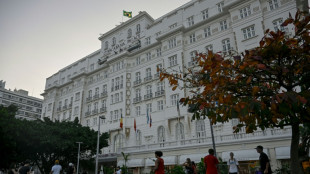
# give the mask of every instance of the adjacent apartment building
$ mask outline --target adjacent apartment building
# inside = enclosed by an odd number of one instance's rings
[[[31,120],[39,119],[41,118],[42,110],[42,104],[43,100],[35,97],[29,96],[27,91],[21,89],[17,90],[15,89],[12,91],[5,88],[5,86],[6,82],[2,80],[0,82],[0,105],[7,106],[13,104],[17,106],[18,106],[18,110],[16,114],[16,118]]]
[[[146,12],[141,12],[136,16],[100,36],[101,48],[65,67],[46,79],[42,117],[48,117],[53,120],[67,120],[71,121],[78,117],[81,124],[97,130],[100,121],[100,132],[106,132],[110,133],[109,146],[101,150],[99,157],[100,164],[111,161],[117,162],[117,166],[125,163],[120,153],[130,154],[127,164],[134,173],[148,173],[154,165],[154,151],[161,150],[164,154],[163,158],[167,167],[184,163],[186,158],[190,158],[197,163],[206,155],[208,150],[212,145],[209,120],[191,120],[191,114],[187,112],[187,107],[180,107],[180,115],[177,111],[177,104],[179,99],[190,94],[186,89],[179,89],[172,91],[167,81],[160,81],[157,68],[176,69],[189,68],[196,65],[195,58],[196,52],[204,52],[211,50],[225,54],[233,52],[237,53],[256,47],[263,36],[266,29],[286,31],[289,37],[292,33],[294,28],[281,26],[282,22],[291,14],[295,14],[298,8],[304,8],[308,5],[306,1],[286,0],[193,0],[155,20]],[[248,164],[258,159],[258,155],[254,148],[259,144],[265,147],[265,151],[271,159],[271,164],[274,169],[289,161],[290,157],[289,153],[291,133],[291,128],[287,127],[283,129],[270,129],[247,134],[243,131],[233,134],[233,127],[238,123],[238,119],[222,124],[213,125],[218,157],[221,157],[224,161],[228,160],[230,152],[234,152],[236,157],[243,165],[243,171],[248,171]],[[123,121],[123,127],[120,126],[121,117]],[[98,118],[105,115],[105,119]]]

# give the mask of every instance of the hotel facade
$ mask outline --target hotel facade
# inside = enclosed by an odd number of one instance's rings
[[[42,117],[48,117],[52,120],[66,120],[71,121],[78,117],[81,124],[97,130],[100,121],[100,132],[106,132],[110,134],[108,147],[101,149],[99,159],[101,165],[113,161],[119,165],[124,165],[124,160],[120,154],[120,151],[130,155],[126,165],[135,173],[148,173],[154,165],[154,151],[159,150],[163,151],[163,157],[166,167],[184,163],[187,157],[198,163],[207,153],[212,146],[209,120],[191,120],[192,114],[187,112],[187,107],[180,106],[180,115],[177,111],[177,104],[179,99],[190,94],[187,89],[179,89],[172,91],[167,80],[161,82],[156,68],[177,69],[190,68],[196,66],[195,57],[196,52],[204,52],[210,50],[224,54],[233,52],[238,53],[256,47],[263,36],[266,29],[286,31],[288,36],[292,35],[293,27],[282,27],[281,23],[291,14],[295,14],[298,8],[302,9],[308,6],[307,1],[284,0],[193,0],[154,20],[147,12],[141,12],[136,16],[100,36],[101,48],[71,64],[65,67],[46,79],[43,106]],[[288,162],[290,158],[289,154],[291,134],[291,128],[287,127],[283,129],[269,129],[248,134],[243,131],[233,134],[233,126],[239,123],[236,119],[226,123],[213,125],[217,154],[224,161],[228,160],[230,152],[235,152],[235,158],[245,165],[243,170],[248,171],[246,164],[258,160],[259,156],[254,148],[258,145],[264,146],[264,150],[271,159],[272,168],[275,169]],[[123,128],[119,127],[121,118],[123,119]],[[105,115],[105,119],[98,118]]]

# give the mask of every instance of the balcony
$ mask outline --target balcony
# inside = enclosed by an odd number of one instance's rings
[[[63,110],[66,110],[67,109],[67,105],[64,105],[63,108]]]
[[[92,97],[88,97],[87,99],[86,97],[86,102],[90,102],[92,99]]]
[[[147,100],[152,99],[153,95],[152,97],[152,93],[148,93],[150,94],[144,95],[144,100]]]
[[[148,82],[152,80],[152,76],[149,76],[144,78],[144,82]]]
[[[141,84],[141,79],[137,79],[139,80],[134,81],[134,86],[136,86],[140,84]]]
[[[160,75],[160,73],[156,73],[155,75],[154,73],[154,79],[159,79]]]
[[[90,113],[92,112],[85,112],[85,117],[86,117],[92,114]]]
[[[155,93],[155,97],[160,97],[165,95],[165,90],[159,90],[161,91],[156,91]]]
[[[99,93],[93,96],[93,100],[99,99]]]
[[[92,112],[93,116],[95,114],[98,114],[98,109],[94,109]]]
[[[105,91],[101,93],[101,97],[107,97],[108,95],[107,91]]]
[[[105,107],[101,107],[100,109],[100,113],[103,113],[107,111],[107,108]]]
[[[141,102],[141,96],[134,98],[133,101],[134,104]]]

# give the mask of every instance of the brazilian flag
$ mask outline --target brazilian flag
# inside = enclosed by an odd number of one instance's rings
[[[125,16],[131,18],[132,18],[132,12],[128,12],[124,10],[123,11],[123,16]]]

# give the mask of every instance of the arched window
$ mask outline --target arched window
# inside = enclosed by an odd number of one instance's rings
[[[119,152],[123,149],[121,149],[123,146],[123,135],[121,134],[117,134],[114,138],[114,152]]]
[[[198,143],[204,142],[204,141],[206,137],[205,124],[204,120],[197,120],[196,125],[196,136],[198,139]]]
[[[176,124],[176,140],[181,140],[181,142],[181,144],[184,144],[184,141],[182,141],[183,140],[185,139],[184,129],[184,125],[183,124],[179,122],[179,123]]]
[[[127,36],[129,39],[132,35],[132,30],[130,29],[128,29],[128,36]]]
[[[142,145],[142,134],[140,130],[137,130],[136,135],[136,145]]]
[[[158,129],[158,142],[160,143],[160,147],[164,147],[165,137],[165,130],[163,126],[160,126]]]
[[[113,36],[112,43],[113,46],[116,45],[116,38],[114,37]]]
[[[137,24],[136,27],[136,32],[139,33],[140,33],[140,24]]]

